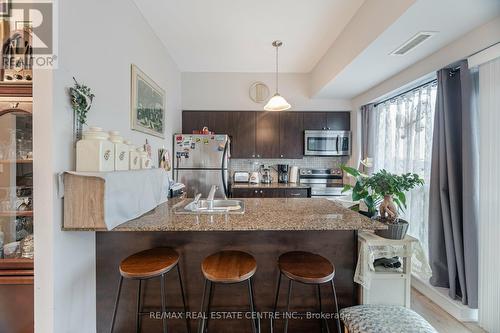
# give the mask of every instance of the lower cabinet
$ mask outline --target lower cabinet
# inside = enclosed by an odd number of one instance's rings
[[[235,198],[305,198],[310,197],[310,193],[309,189],[305,188],[296,189],[280,188],[260,188],[232,188],[232,197]]]

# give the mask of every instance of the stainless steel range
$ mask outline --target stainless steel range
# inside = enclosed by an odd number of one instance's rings
[[[300,169],[300,173],[299,178],[301,184],[306,184],[311,186],[311,197],[335,197],[344,195],[341,192],[343,188],[343,175],[341,169]]]

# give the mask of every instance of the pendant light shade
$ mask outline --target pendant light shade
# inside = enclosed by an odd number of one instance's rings
[[[264,106],[264,110],[269,111],[283,111],[289,109],[291,106],[282,96],[277,93],[268,101],[268,103]]]
[[[278,48],[284,44],[281,41],[277,40],[273,41],[272,45],[276,48],[276,89],[275,93],[264,107],[264,110],[269,111],[283,111],[288,109],[292,106],[279,94],[278,89]]]

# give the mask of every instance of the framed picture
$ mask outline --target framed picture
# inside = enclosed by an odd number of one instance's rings
[[[132,65],[131,72],[131,129],[163,138],[165,137],[165,91],[160,87],[135,65]]]
[[[6,18],[10,17],[10,14],[11,0],[0,0],[0,17],[2,18]]]

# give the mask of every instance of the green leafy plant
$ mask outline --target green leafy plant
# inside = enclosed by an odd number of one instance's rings
[[[79,123],[82,124],[86,124],[87,114],[90,109],[92,105],[93,99],[95,96],[92,92],[90,88],[83,84],[80,84],[73,76],[74,83],[74,87],[69,88],[69,91],[71,99],[71,105]]]
[[[347,185],[344,186],[343,193],[352,189],[352,199],[356,201],[361,200],[368,206],[368,211],[371,216],[376,215],[377,207],[380,206],[380,214],[382,218],[388,218],[393,220],[397,218],[397,211],[392,202],[395,202],[401,212],[406,206],[406,192],[414,188],[424,184],[424,180],[414,173],[408,173],[401,175],[393,174],[385,170],[381,170],[375,173],[370,176],[362,173],[356,169],[342,165],[342,170],[356,179],[355,186]]]

